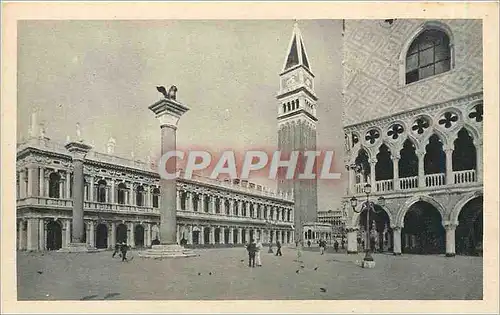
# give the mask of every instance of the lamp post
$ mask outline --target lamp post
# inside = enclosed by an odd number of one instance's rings
[[[369,197],[371,193],[371,188],[372,188],[370,184],[366,184],[364,187],[364,191],[366,195],[366,201],[364,201],[360,210],[358,211],[356,208],[357,204],[357,200],[354,196],[350,199],[352,208],[355,213],[360,213],[365,209],[367,213],[366,226],[365,254],[364,261],[373,261],[373,257],[371,256],[370,231],[370,212],[378,213],[381,211],[376,211],[375,207],[375,203],[369,200]],[[385,198],[381,196],[378,199],[378,205],[383,206],[385,203]]]

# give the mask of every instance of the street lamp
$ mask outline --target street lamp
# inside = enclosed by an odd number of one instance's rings
[[[370,231],[370,221],[369,219],[371,210],[375,213],[380,213],[375,208],[376,203],[369,201],[369,196],[371,193],[371,189],[372,189],[371,185],[367,183],[364,187],[364,191],[366,195],[366,201],[364,201],[360,210],[358,212],[357,207],[357,200],[355,196],[350,199],[352,210],[357,213],[361,213],[365,209],[367,213],[366,226],[366,240],[365,254],[364,261],[373,261],[373,257],[371,256]],[[383,207],[385,203],[385,198],[381,196],[378,200],[377,204]]]

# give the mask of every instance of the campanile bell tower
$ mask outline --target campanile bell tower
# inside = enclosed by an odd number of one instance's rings
[[[278,147],[283,152],[316,150],[316,128],[318,120],[316,116],[317,97],[314,91],[314,77],[301,33],[297,23],[295,23],[280,77],[280,88],[277,96],[278,104]],[[295,204],[294,211],[295,240],[303,240],[303,223],[316,221],[317,215],[317,180],[303,180],[279,178],[278,189],[284,191],[293,192]]]

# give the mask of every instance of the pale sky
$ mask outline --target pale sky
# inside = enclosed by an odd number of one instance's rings
[[[178,86],[177,100],[191,108],[180,120],[177,136],[178,147],[187,148],[205,148],[214,151],[231,148],[240,151],[257,147],[275,149],[277,145],[277,115],[279,79],[294,24],[293,20],[213,20],[181,21],[23,21],[18,24],[18,138],[27,136],[31,111],[38,110],[38,119],[46,124],[46,135],[56,141],[64,142],[67,135],[75,139],[76,122],[80,123],[84,140],[93,142],[97,151],[105,152],[105,145],[111,135],[117,142],[115,153],[120,156],[145,159],[149,153],[156,154],[160,147],[160,133],[159,124],[147,107],[162,97],[156,90],[157,85]],[[337,155],[335,170],[343,172],[343,146],[341,89],[342,27],[341,20],[298,20],[315,80],[315,90],[318,97],[318,148],[334,149]],[[336,208],[345,190],[345,174],[341,181],[320,181],[318,185],[318,207],[324,211]]]

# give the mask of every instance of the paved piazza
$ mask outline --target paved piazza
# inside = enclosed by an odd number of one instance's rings
[[[196,250],[201,256],[187,259],[157,260],[139,258],[137,252],[132,252],[133,260],[124,264],[117,258],[111,258],[112,252],[108,251],[90,254],[67,254],[54,252],[38,253],[18,252],[18,300],[142,300],[183,299],[187,300],[214,299],[416,299],[482,299],[482,258],[461,256],[454,257],[405,255],[396,257],[384,254],[374,254],[377,265],[375,269],[362,269],[353,263],[363,256],[330,253],[320,256],[316,249],[307,249],[302,256],[303,265],[296,262],[296,251],[284,247],[282,258],[264,252],[262,257],[264,266],[260,268],[247,268],[246,251],[242,248],[225,249],[204,249]]]

